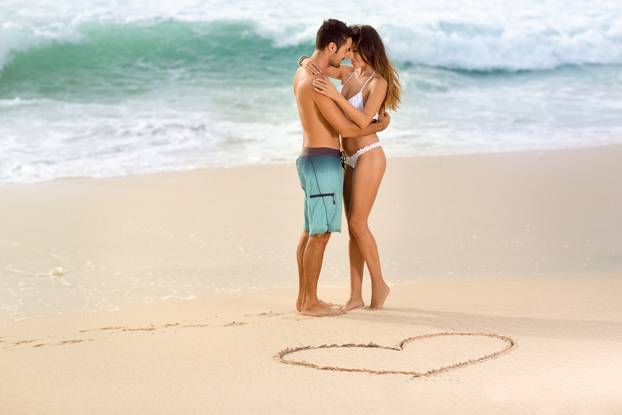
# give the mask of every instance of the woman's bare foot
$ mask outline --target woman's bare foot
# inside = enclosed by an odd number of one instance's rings
[[[338,308],[334,308],[325,304],[316,303],[310,306],[303,306],[300,313],[307,316],[322,317],[331,316],[335,316],[340,315],[345,313],[345,310]]]
[[[364,303],[362,299],[363,298],[351,298],[343,307],[345,311],[350,311],[355,309],[364,307]]]
[[[372,297],[370,307],[370,309],[377,310],[382,308],[390,292],[390,289],[388,285],[384,284],[383,286],[377,289],[372,289]]]

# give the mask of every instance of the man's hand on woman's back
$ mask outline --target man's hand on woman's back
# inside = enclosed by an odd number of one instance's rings
[[[384,112],[383,114],[379,115],[378,122],[380,129],[379,131],[381,131],[387,128],[390,122],[390,116],[388,112]]]

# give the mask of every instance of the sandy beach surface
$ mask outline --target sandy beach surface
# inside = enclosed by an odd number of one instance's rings
[[[379,244],[384,274],[393,289],[383,311],[361,309],[333,318],[303,317],[294,311],[297,281],[295,250],[303,219],[302,194],[293,163],[97,179],[82,178],[0,186],[0,274],[4,280],[0,321],[0,414],[316,414],[622,414],[622,190],[622,145],[578,149],[473,155],[391,159],[369,224]],[[348,297],[347,228],[331,236],[320,278],[320,298],[342,304]],[[369,279],[366,274],[364,296],[369,301]],[[376,374],[372,372],[407,372],[403,374]],[[299,348],[281,358],[278,353]]]

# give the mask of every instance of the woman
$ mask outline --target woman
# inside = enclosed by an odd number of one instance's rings
[[[376,242],[368,226],[368,218],[386,168],[386,157],[376,134],[361,137],[342,139],[342,146],[346,156],[346,169],[344,179],[344,202],[350,238],[349,243],[349,253],[351,288],[350,298],[344,307],[347,311],[365,306],[362,297],[362,282],[364,266],[366,262],[371,278],[372,291],[370,309],[381,309],[390,291],[383,277]],[[377,31],[369,25],[351,26],[353,33],[353,46],[350,53],[351,66],[342,65],[338,68],[329,67],[328,76],[342,81],[339,92],[328,79],[319,77],[314,80],[314,90],[333,99],[349,119],[362,128],[366,127],[378,113],[382,113],[387,109],[397,110],[400,100],[400,84],[397,72],[387,57],[383,43]],[[318,75],[320,71],[306,58],[301,63],[310,74]]]

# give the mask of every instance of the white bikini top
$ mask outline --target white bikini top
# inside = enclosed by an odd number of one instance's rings
[[[361,111],[365,110],[364,109],[363,90],[366,85],[376,72],[374,71],[365,82],[359,91],[359,92],[354,95],[350,98],[348,100],[354,107]],[[340,93],[345,85],[350,79],[354,74],[354,70],[348,79],[342,85],[338,86],[338,90]]]

